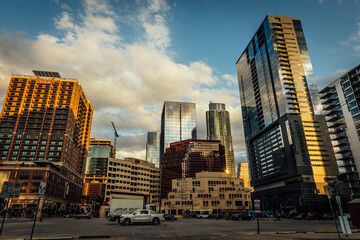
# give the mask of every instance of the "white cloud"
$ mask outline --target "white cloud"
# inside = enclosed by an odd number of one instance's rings
[[[123,16],[120,10],[103,1],[86,0],[81,14],[75,8],[71,11],[65,8],[54,20],[54,26],[59,31],[55,34],[49,33],[40,33],[35,40],[27,40],[21,34],[0,33],[0,79],[0,100],[5,95],[8,85],[8,80],[12,73],[30,74],[33,69],[59,71],[62,77],[76,78],[82,85],[87,97],[92,103],[95,108],[92,131],[92,137],[108,138],[113,139],[113,131],[110,122],[114,122],[121,136],[118,141],[117,148],[119,157],[132,157],[145,158],[145,141],[146,131],[153,131],[160,130],[160,119],[163,102],[167,100],[179,101],[183,100],[195,102],[197,106],[197,119],[200,138],[206,138],[205,129],[205,112],[208,108],[209,101],[226,103],[231,115],[235,151],[240,152],[244,150],[237,83],[235,76],[227,74],[220,76],[215,75],[212,68],[202,61],[194,61],[188,64],[179,64],[172,59],[168,49],[171,45],[170,33],[167,22],[171,9],[165,1],[157,0],[139,3],[139,7],[129,15]],[[140,35],[131,42],[124,42],[127,37],[123,30],[124,19],[129,19],[127,27],[136,29]]]
[[[357,29],[356,33],[352,34],[346,41],[341,42],[341,44],[345,45],[345,46],[353,48],[354,52],[355,55],[360,56],[360,22],[356,24],[357,28]]]
[[[169,30],[166,24],[166,20],[165,19],[168,12],[171,9],[165,0],[150,0],[150,4],[147,6],[142,8],[138,17],[142,25],[145,30],[145,38],[148,46],[154,47],[162,51],[164,51],[170,45],[170,41]]]
[[[328,85],[337,79],[348,71],[347,69],[337,69],[336,71],[331,74],[330,75],[317,77],[316,79],[318,86],[319,91],[320,91]]]

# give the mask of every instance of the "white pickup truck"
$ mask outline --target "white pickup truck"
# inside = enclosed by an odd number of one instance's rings
[[[157,226],[160,222],[165,220],[164,218],[164,214],[158,214],[154,212],[156,211],[144,209],[139,209],[137,210],[131,214],[122,214],[120,217],[119,223],[125,225],[125,226],[130,225],[136,223],[151,223]]]

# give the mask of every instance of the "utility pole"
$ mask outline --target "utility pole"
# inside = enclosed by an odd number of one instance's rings
[[[340,234],[338,228],[336,221],[336,218],[334,213],[333,208],[331,201],[331,191],[330,186],[324,186],[324,189],[325,193],[327,196],[331,210],[332,215],[336,229],[337,233],[339,239],[341,240]]]

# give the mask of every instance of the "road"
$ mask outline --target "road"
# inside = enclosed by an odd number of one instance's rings
[[[267,219],[260,222],[260,235],[256,234],[257,226],[255,221],[232,221],[209,219],[180,219],[174,222],[163,222],[159,226],[147,225],[142,225],[122,226],[114,222],[109,222],[104,219],[75,219],[58,218],[54,219],[46,219],[42,222],[37,222],[33,238],[66,237],[78,238],[81,236],[108,236],[114,239],[188,239],[249,239],[270,240],[295,239],[338,239],[336,233],[313,233],[317,230],[336,230],[333,221],[306,221],[284,220],[277,222]],[[30,221],[18,220],[6,220],[1,239],[29,238],[31,232],[32,224]],[[360,233],[356,233],[345,239],[360,239]],[[299,233],[287,234],[291,231],[296,231]],[[277,233],[282,232],[282,234]]]

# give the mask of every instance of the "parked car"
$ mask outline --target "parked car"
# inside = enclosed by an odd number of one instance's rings
[[[169,214],[164,214],[164,215],[165,220],[174,221],[178,219],[174,216]]]
[[[91,213],[89,211],[88,213],[84,213],[76,214],[73,216],[77,219],[80,219],[85,218],[83,219],[87,218],[85,219],[91,219],[92,217]]]
[[[307,220],[322,220],[323,218],[322,219],[322,214],[318,213],[313,213],[315,212],[311,213],[311,212],[307,214],[306,219]]]
[[[238,214],[233,214],[231,218],[233,220],[251,220],[253,219],[251,215],[250,217],[249,215],[245,213],[242,213]]]
[[[299,214],[293,217],[294,220],[299,220],[306,219],[306,214],[302,213],[300,214]]]
[[[120,216],[120,220],[119,223],[124,225],[127,226],[136,223],[151,223],[155,225],[159,225],[161,221],[165,221],[164,214],[158,214],[154,212],[156,211],[144,209],[139,209],[137,210],[131,214],[124,214]]]
[[[281,218],[290,218],[290,214],[288,213],[280,213],[277,215]]]
[[[200,218],[200,219],[204,218],[208,218],[210,216],[207,214],[200,214],[196,216],[198,217],[196,218]]]
[[[209,217],[207,218],[212,219],[222,219],[223,215],[221,214],[211,214],[207,216]]]
[[[333,216],[330,214],[323,214],[322,219],[325,220],[333,220]]]

